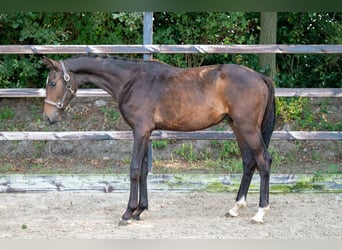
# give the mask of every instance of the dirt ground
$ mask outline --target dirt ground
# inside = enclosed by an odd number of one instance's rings
[[[342,239],[342,195],[338,193],[312,194],[308,193],[290,194],[271,194],[271,210],[264,216],[265,224],[252,224],[251,219],[257,209],[258,194],[249,194],[247,207],[238,218],[229,218],[225,216],[229,208],[233,206],[235,194],[231,193],[181,192],[149,192],[150,209],[142,217],[141,221],[135,221],[127,226],[119,226],[118,221],[125,209],[128,196],[127,192],[106,193],[94,192],[46,192],[42,193],[11,194],[5,193],[0,194],[0,238],[19,239],[134,239],[156,238],[177,239],[290,239]]]

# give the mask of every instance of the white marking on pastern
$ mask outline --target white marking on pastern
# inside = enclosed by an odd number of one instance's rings
[[[246,207],[246,200],[244,196],[240,199],[240,200],[236,202],[233,208],[229,210],[228,214],[233,217],[237,217],[238,216],[240,211],[244,208]]]
[[[264,208],[259,207],[258,211],[254,217],[253,216],[252,221],[256,223],[260,223],[262,224],[264,223],[263,218],[266,212],[267,211],[269,210],[269,206],[268,206]]]

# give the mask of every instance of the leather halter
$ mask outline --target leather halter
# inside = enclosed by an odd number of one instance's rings
[[[70,75],[67,72],[63,61],[61,60],[60,59],[60,63],[62,67],[64,84],[65,86],[65,90],[63,95],[60,101],[56,102],[46,99],[43,101],[46,103],[54,106],[59,109],[64,109],[65,107],[64,103],[66,98],[69,92],[72,96],[75,96],[77,92],[72,89],[72,85],[69,83],[70,79]],[[49,76],[47,78],[46,84],[48,84]]]

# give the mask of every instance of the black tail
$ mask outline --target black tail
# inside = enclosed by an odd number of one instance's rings
[[[271,139],[275,124],[275,119],[276,115],[275,114],[276,110],[275,97],[275,92],[274,85],[272,81],[269,77],[263,76],[263,79],[266,84],[268,88],[268,100],[264,115],[262,122],[261,129],[262,136],[263,138],[267,149],[268,147]]]

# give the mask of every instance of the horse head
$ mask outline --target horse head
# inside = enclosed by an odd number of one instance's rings
[[[60,114],[67,106],[71,100],[76,94],[78,84],[76,83],[75,76],[72,72],[67,70],[63,61],[56,61],[46,57],[44,57],[43,62],[50,70],[46,83],[46,98],[44,101],[44,117],[51,125],[57,122]]]

